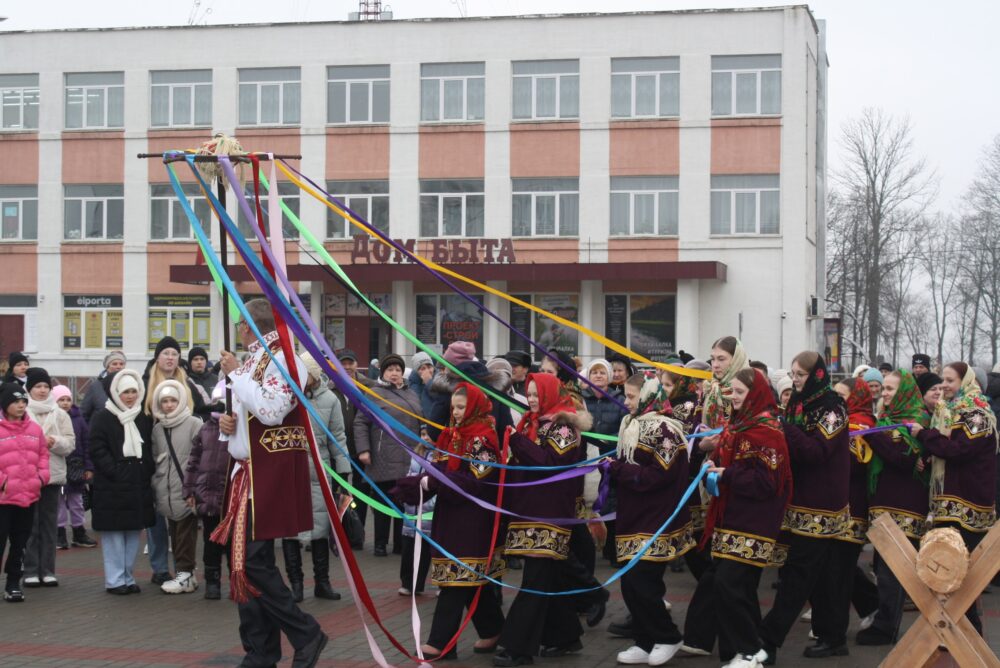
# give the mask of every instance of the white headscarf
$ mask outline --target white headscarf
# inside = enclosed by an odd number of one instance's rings
[[[143,440],[134,420],[142,410],[142,404],[145,392],[141,377],[136,371],[129,369],[122,369],[116,373],[111,382],[109,399],[105,402],[105,408],[117,417],[124,430],[123,456],[141,459]],[[120,394],[134,388],[138,393],[138,398],[131,408],[127,408],[121,403]]]
[[[636,450],[639,445],[642,432],[642,422],[655,422],[665,424],[668,430],[672,432],[683,441],[686,437],[682,423],[675,419],[665,415],[660,411],[669,406],[667,394],[656,374],[648,372],[640,391],[636,413],[625,416],[620,426],[617,448],[617,456],[629,463],[635,464],[634,455]]]
[[[192,413],[187,401],[189,392],[188,387],[176,380],[169,379],[161,382],[154,391],[152,408],[154,418],[166,428],[172,428],[184,422]],[[160,403],[164,397],[172,397],[178,401],[178,406],[171,412],[167,414],[161,410]]]

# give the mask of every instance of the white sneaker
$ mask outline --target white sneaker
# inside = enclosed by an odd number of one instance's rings
[[[809,639],[814,640],[818,640],[818,638],[815,634],[814,630],[810,629],[808,636]]]
[[[400,587],[397,591],[398,595],[403,596],[411,596],[412,592],[409,588],[404,587]]]
[[[43,586],[53,587],[54,586],[58,586],[58,579],[54,576],[43,576],[42,581]]]
[[[811,621],[812,619],[812,610],[811,608],[807,610],[800,616],[799,620],[803,621]]]
[[[727,664],[723,668],[759,668],[768,659],[767,651],[761,650],[753,655],[737,655]]]
[[[161,585],[161,589],[164,593],[171,594],[193,593],[198,587],[198,582],[192,572],[178,572],[174,578]]]
[[[637,646],[633,646],[617,654],[617,662],[621,664],[634,665],[649,665],[649,661],[651,655]]]
[[[663,600],[665,607],[667,611],[671,611],[672,609],[672,605],[668,600],[664,598]]]
[[[23,586],[28,587],[37,587],[41,586],[41,580],[36,576],[31,576],[29,577],[25,577],[23,581]]]
[[[679,647],[681,653],[691,656],[708,656],[712,653],[704,649],[692,646],[689,646],[685,644],[681,644],[680,649]]]
[[[649,654],[648,665],[653,666],[659,666],[666,663],[680,651],[682,643],[674,644],[655,644],[652,650]]]
[[[865,630],[871,627],[874,621],[876,612],[869,615],[861,619],[859,626],[859,630]]]

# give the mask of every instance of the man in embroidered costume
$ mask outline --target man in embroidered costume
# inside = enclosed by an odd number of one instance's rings
[[[247,310],[268,345],[262,347],[245,321],[237,322],[237,332],[250,355],[242,367],[231,353],[223,352],[220,366],[232,382],[233,412],[220,418],[221,440],[227,440],[232,463],[224,517],[211,539],[222,544],[231,541],[231,597],[239,604],[240,636],[246,655],[240,667],[263,668],[276,665],[281,658],[281,632],[295,649],[294,668],[310,668],[315,665],[328,639],[314,618],[299,609],[274,562],[274,539],[312,529],[312,514],[307,431],[296,408],[295,395],[276,365],[287,366],[269,302],[257,298],[246,303]],[[305,365],[293,355],[300,384],[307,378]]]

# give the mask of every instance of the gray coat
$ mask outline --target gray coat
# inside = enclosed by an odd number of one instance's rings
[[[185,502],[183,485],[184,475],[194,440],[204,423],[196,417],[190,415],[187,420],[169,430],[170,441],[180,466],[179,473],[168,448],[167,431],[161,421],[155,424],[152,431],[152,448],[156,469],[152,481],[157,512],[167,519],[177,521],[191,515],[193,511]]]
[[[362,411],[357,411],[354,422],[355,444],[358,455],[370,451],[371,463],[365,471],[375,482],[383,482],[394,481],[407,475],[410,463],[410,453],[397,443],[391,435],[387,434]],[[390,387],[381,383],[372,390],[378,395],[416,415],[422,415],[422,408],[418,396],[404,384],[402,388]],[[374,400],[386,412],[416,434],[419,434],[420,421],[388,404]]]
[[[328,387],[325,378],[311,393],[310,399],[313,406],[322,419],[321,423],[310,413],[310,418],[316,443],[322,460],[333,468],[342,476],[351,471],[347,457],[341,454],[340,449],[330,441],[321,424],[325,424],[328,430],[332,433],[340,447],[346,449],[346,440],[344,420],[339,399]],[[330,530],[330,521],[322,491],[314,466],[310,465],[310,472],[313,516],[313,529],[299,534],[298,539],[304,541],[328,538]]]
[[[85,393],[84,398],[80,404],[80,410],[83,417],[89,424],[94,414],[105,407],[105,404],[108,398],[101,380],[107,375],[107,371],[102,371],[97,377],[93,378],[87,386]]]

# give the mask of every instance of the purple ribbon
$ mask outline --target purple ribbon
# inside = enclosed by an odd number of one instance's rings
[[[599,513],[604,507],[607,501],[607,498],[610,493],[610,477],[609,473],[610,465],[610,461],[604,461],[599,466],[602,475],[600,483],[598,496],[593,505],[594,511]]]
[[[890,431],[901,428],[905,428],[909,429],[912,423],[898,423],[898,424],[878,426],[871,428],[850,432],[850,437],[858,437],[879,432]]]

